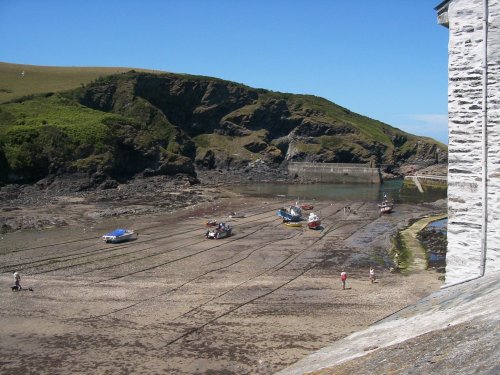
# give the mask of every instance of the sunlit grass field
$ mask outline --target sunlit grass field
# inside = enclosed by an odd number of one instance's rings
[[[99,77],[129,71],[133,69],[137,71],[153,72],[152,70],[118,67],[55,67],[15,64],[0,62],[0,103],[6,102],[15,98],[27,95],[68,90],[87,84]]]

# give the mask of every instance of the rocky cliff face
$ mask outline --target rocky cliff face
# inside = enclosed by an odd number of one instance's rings
[[[277,93],[212,78],[180,75],[139,73],[133,72],[101,78],[89,85],[63,94],[64,106],[80,111],[91,109],[93,114],[110,114],[99,122],[106,136],[99,140],[104,145],[99,151],[92,147],[84,147],[76,141],[81,151],[79,155],[65,155],[54,168],[59,172],[72,171],[107,174],[117,178],[127,178],[138,173],[149,175],[184,173],[195,175],[195,169],[241,169],[257,159],[277,167],[287,161],[342,162],[368,163],[386,165],[389,170],[396,170],[406,163],[426,165],[447,161],[447,147],[432,140],[414,136],[372,119],[354,113],[324,99],[311,96]],[[3,180],[13,180],[12,175],[26,179],[33,170],[24,168],[11,150],[16,146],[16,139],[3,137],[3,157],[9,173],[2,176]],[[7,103],[1,108],[4,119],[16,118],[14,103]],[[54,162],[50,149],[45,156],[45,172],[39,173],[38,178],[48,173]],[[69,130],[62,124],[56,124],[55,128]],[[52,125],[45,123],[36,131],[45,132],[43,125]],[[93,163],[81,161],[93,158]],[[81,106],[74,109],[77,102]]]

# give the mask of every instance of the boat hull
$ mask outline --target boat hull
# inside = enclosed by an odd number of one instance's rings
[[[296,222],[288,222],[284,223],[285,226],[291,228],[298,228],[302,227],[302,223]]]
[[[392,206],[387,206],[385,207],[380,207],[380,213],[383,214],[387,214],[392,212]]]
[[[308,224],[307,224],[309,229],[319,229],[321,226],[321,221],[317,220],[317,221],[308,222]]]
[[[392,204],[384,203],[378,205],[380,213],[383,214],[384,214],[392,212],[393,206]]]

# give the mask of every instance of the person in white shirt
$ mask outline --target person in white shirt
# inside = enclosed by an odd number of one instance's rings
[[[370,280],[372,284],[374,283],[375,279],[375,272],[373,267],[372,266],[370,267],[369,276]]]

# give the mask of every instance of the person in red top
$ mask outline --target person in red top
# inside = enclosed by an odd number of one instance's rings
[[[341,274],[342,289],[345,290],[347,277],[347,274],[343,268]]]

